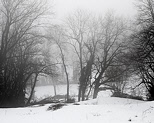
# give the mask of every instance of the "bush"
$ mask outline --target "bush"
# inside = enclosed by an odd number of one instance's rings
[[[51,98],[53,97],[47,97],[39,101],[35,101],[30,103],[29,105],[39,105],[37,104],[42,105],[43,105],[51,103],[59,103],[61,101]]]
[[[68,103],[74,103],[75,102],[75,98],[70,98],[65,102]]]
[[[126,98],[139,100],[143,100],[144,99],[140,96],[133,96],[125,93],[119,92],[114,92],[111,97],[117,97]]]
[[[149,101],[153,101],[154,99],[154,85],[150,85],[152,86],[149,86],[149,93],[147,95],[147,100]]]

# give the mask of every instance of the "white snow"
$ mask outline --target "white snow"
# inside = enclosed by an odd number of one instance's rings
[[[0,123],[132,123],[154,123],[154,101],[149,102],[145,101],[141,101],[130,99],[119,98],[104,96],[99,95],[97,99],[80,102],[76,102],[81,105],[77,105],[69,104],[59,109],[54,111],[50,110],[47,110],[48,108],[51,104],[50,104],[43,106],[35,106],[23,108],[1,108],[0,111]]]

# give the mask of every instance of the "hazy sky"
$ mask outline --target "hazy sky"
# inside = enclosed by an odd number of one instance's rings
[[[59,17],[60,19],[67,15],[73,11],[78,10],[76,9],[81,9],[92,12],[92,13],[97,14],[97,13],[100,14],[106,13],[107,11],[111,10],[115,11],[116,14],[122,15],[128,17],[129,17],[135,14],[135,10],[136,11],[134,7],[134,0],[48,0],[51,1],[54,3],[54,8],[53,8],[58,19]]]

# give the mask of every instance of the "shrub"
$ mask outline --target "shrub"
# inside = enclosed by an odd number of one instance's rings
[[[114,92],[111,97],[117,97],[126,98],[139,100],[143,100],[144,99],[140,96],[135,96],[124,93],[117,91],[119,92]]]
[[[70,98],[65,102],[68,103],[74,103],[75,102],[75,98]]]
[[[149,101],[153,101],[154,99],[154,85],[150,85],[152,86],[149,86],[149,93],[147,95],[147,100]]]

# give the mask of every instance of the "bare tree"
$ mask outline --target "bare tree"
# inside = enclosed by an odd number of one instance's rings
[[[110,77],[109,74],[109,69],[116,67],[121,64],[118,62],[117,61],[117,56],[119,56],[122,52],[123,47],[124,45],[124,41],[122,40],[126,40],[124,38],[125,27],[123,22],[119,19],[114,17],[114,15],[109,13],[109,14],[102,19],[101,18],[100,23],[101,33],[100,31],[101,36],[98,47],[96,48],[98,49],[97,56],[95,61],[95,65],[94,78],[94,83],[93,81],[94,87],[94,91],[93,98],[96,98],[99,91],[99,87],[104,84],[112,82],[114,82],[114,79],[118,77],[119,76],[121,76],[124,71],[121,72],[116,74],[110,74]],[[108,75],[107,73],[108,70]]]
[[[0,99],[1,97],[0,105],[3,106],[15,106],[24,105],[25,103],[25,92],[27,82],[36,71],[37,66],[42,67],[44,67],[43,62],[37,60],[35,60],[39,58],[40,50],[40,44],[42,40],[41,36],[38,30],[40,29],[39,26],[39,19],[44,16],[46,9],[45,11],[44,5],[46,4],[39,2],[35,1],[19,0],[13,1],[15,0],[1,0],[1,10],[0,14],[1,18],[0,23],[0,27],[1,31],[0,36],[1,37],[0,42]]]
[[[32,82],[31,85],[31,89],[30,96],[29,96],[27,101],[26,104],[27,105],[29,105],[30,104],[35,91],[35,89],[38,79],[38,77],[43,76],[45,77],[50,76],[57,76],[55,67],[56,65],[57,64],[52,62],[54,61],[51,61],[50,52],[47,51],[49,50],[45,51],[47,50],[43,50],[42,53],[41,57],[40,57],[34,62],[33,67],[32,74],[30,78]]]
[[[154,61],[154,54],[153,56],[154,50],[154,40],[153,42],[154,36],[154,25],[153,27],[154,21],[154,1],[152,0],[141,0],[143,1],[138,1],[137,5],[138,13],[138,17],[137,22],[140,27],[133,35],[132,33],[130,40],[131,38],[132,43],[130,53],[130,58],[133,64],[134,69],[138,72],[135,72],[139,75],[142,80],[142,82],[138,85],[144,84],[148,91],[148,96],[149,100],[154,100],[154,81],[153,83],[154,77],[153,75],[154,71],[154,67],[153,69]]]
[[[83,86],[84,80],[83,78],[85,71],[84,63],[85,61],[83,57],[84,49],[85,46],[84,45],[86,41],[86,37],[85,39],[87,28],[87,24],[89,17],[89,16],[82,11],[81,10],[77,10],[75,14],[69,16],[66,21],[66,26],[68,30],[67,31],[67,36],[70,42],[70,43],[74,49],[75,52],[78,58],[80,66],[80,73],[79,86],[78,101],[80,101],[81,97],[81,95],[84,95],[84,91],[83,93],[82,91],[84,87]],[[83,99],[84,101],[84,98]]]
[[[73,47],[78,59],[80,65],[80,69],[79,86],[78,100],[79,102],[82,97],[82,101],[84,101],[86,96],[87,99],[91,91],[92,87],[91,83],[92,75],[93,64],[95,60],[95,56],[97,48],[97,45],[100,40],[101,37],[99,33],[100,30],[99,25],[94,17],[87,14],[83,11],[80,10],[75,13],[73,14],[75,15],[70,15],[68,19],[67,17],[67,26],[68,30],[67,33],[67,37],[68,37],[70,42],[69,42],[72,46]],[[90,86],[89,92],[87,94],[87,91]]]
[[[91,17],[81,11],[76,11],[78,12],[73,15],[72,15],[68,18],[67,23],[68,31],[67,36],[70,40],[70,43],[73,47],[78,57],[80,65],[79,92],[78,97],[78,101],[80,101],[81,96],[84,101],[87,88],[90,87],[89,91],[87,95],[87,98],[93,86],[94,86],[94,96],[92,97],[96,98],[100,85],[104,84],[112,80],[113,83],[113,78],[117,77],[117,75],[115,76],[110,77],[110,79],[103,80],[106,74],[106,71],[114,65],[114,63],[116,67],[118,65],[116,57],[122,52],[122,50],[124,43],[123,43],[125,27],[123,22],[119,19],[116,20],[114,16],[111,14],[109,14],[102,19],[102,18]],[[92,76],[94,77],[95,81],[91,83]]]
[[[154,13],[153,2],[154,4],[153,0],[138,0],[136,5],[138,10],[138,14],[137,23],[143,26],[144,24],[144,26],[148,26],[149,24],[153,24],[154,22]]]
[[[64,70],[66,78],[67,84],[67,95],[66,93],[67,102],[68,102],[70,97],[69,96],[69,82],[70,84],[69,80],[69,76],[66,63],[66,55],[64,54],[66,50],[66,39],[65,37],[63,28],[58,25],[55,25],[49,30],[51,35],[49,36],[48,37],[50,41],[57,45],[60,52],[60,56]]]

